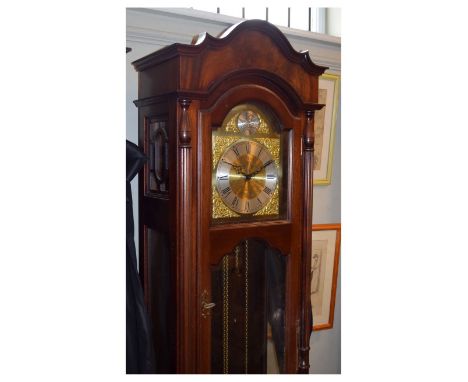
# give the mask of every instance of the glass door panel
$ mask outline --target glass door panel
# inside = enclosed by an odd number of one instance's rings
[[[225,255],[217,266],[213,267],[211,275],[212,283],[212,297],[215,304],[212,313],[211,334],[211,357],[212,373],[280,373],[284,370],[285,324],[285,290],[286,258],[278,251],[269,247],[265,242],[253,239],[246,239],[236,246],[231,253]]]

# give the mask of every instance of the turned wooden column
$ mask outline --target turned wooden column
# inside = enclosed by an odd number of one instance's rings
[[[182,233],[177,236],[177,274],[176,274],[178,289],[177,298],[177,310],[178,314],[177,329],[177,345],[179,349],[177,360],[177,372],[188,373],[192,371],[194,367],[193,362],[194,358],[191,354],[191,336],[190,329],[191,301],[193,297],[193,269],[192,244],[191,240],[192,234],[191,214],[192,208],[191,204],[192,188],[192,133],[189,119],[188,110],[192,100],[185,98],[180,98],[178,101],[180,108],[180,118],[179,118],[177,142],[178,146],[178,178],[178,188],[177,209],[178,213],[177,232]]]
[[[298,373],[309,373],[309,356],[310,346],[311,320],[312,315],[311,311],[310,292],[310,272],[311,262],[310,258],[312,243],[312,217],[313,195],[313,175],[314,153],[314,124],[313,122],[314,110],[306,110],[305,113],[306,118],[303,139],[303,199],[304,206],[303,213],[303,230],[302,253],[302,273],[301,278],[303,283],[301,300],[302,304],[301,309],[301,320],[299,350],[299,358]]]

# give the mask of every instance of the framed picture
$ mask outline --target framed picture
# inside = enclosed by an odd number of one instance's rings
[[[315,113],[314,124],[315,137],[314,150],[314,179],[313,184],[318,185],[327,185],[331,183],[333,159],[333,152],[335,137],[336,113],[338,104],[339,84],[339,76],[332,74],[325,74],[319,77],[319,97],[318,102],[325,105],[323,108]]]
[[[341,224],[317,224],[312,226],[311,277],[311,299],[313,319],[313,331],[333,328],[335,302],[338,271],[340,249],[341,231]]]

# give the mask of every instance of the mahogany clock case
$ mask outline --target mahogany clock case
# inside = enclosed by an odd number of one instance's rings
[[[173,44],[134,62],[134,67],[139,73],[138,111],[139,115],[139,144],[150,159],[139,175],[140,271],[146,302],[151,318],[158,373],[266,373],[272,370],[285,373],[307,373],[309,368],[310,306],[310,255],[312,218],[313,116],[323,105],[318,104],[318,78],[326,68],[314,64],[307,53],[297,53],[279,29],[264,21],[254,20],[237,24],[217,38],[203,33],[189,45]],[[219,193],[213,180],[219,153],[214,150],[213,135],[223,124],[227,116],[240,105],[255,105],[274,119],[280,148],[275,159],[279,165],[277,178],[278,208],[269,214],[241,213],[232,208],[227,216],[216,217],[213,212],[214,198]],[[240,169],[231,177],[240,176],[244,187],[269,164],[261,160],[255,169]],[[263,198],[265,206],[273,199]]]

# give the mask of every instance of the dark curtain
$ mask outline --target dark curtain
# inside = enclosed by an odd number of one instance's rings
[[[127,374],[144,373],[154,373],[154,351],[152,346],[149,317],[144,302],[143,292],[138,274],[134,238],[134,224],[132,204],[132,198],[130,182],[142,167],[146,161],[146,157],[136,145],[127,140],[126,143],[126,368]]]

